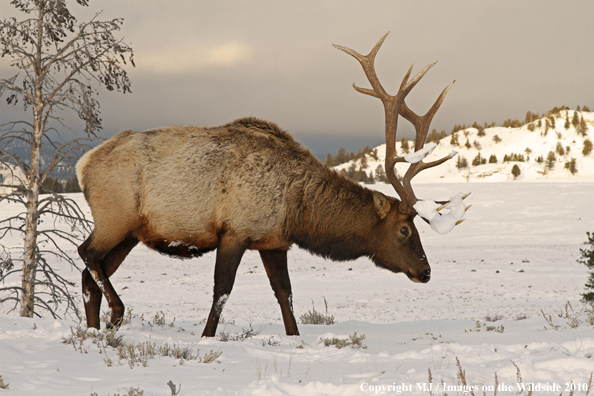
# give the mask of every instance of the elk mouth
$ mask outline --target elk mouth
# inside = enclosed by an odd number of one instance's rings
[[[411,281],[418,283],[428,283],[431,277],[431,271],[432,270],[428,269],[419,276],[415,276],[409,271],[405,272],[405,273]]]

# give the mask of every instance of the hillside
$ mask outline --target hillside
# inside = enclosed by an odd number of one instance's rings
[[[463,182],[467,181],[488,182],[517,181],[563,181],[574,182],[581,181],[594,182],[594,151],[585,157],[582,153],[585,140],[594,138],[594,112],[577,112],[579,117],[583,117],[586,125],[586,135],[582,136],[570,122],[569,128],[565,128],[567,118],[571,121],[576,110],[563,110],[553,116],[548,115],[533,122],[517,128],[507,127],[493,127],[484,129],[481,137],[477,128],[468,128],[457,132],[458,144],[451,144],[451,135],[442,139],[435,150],[426,158],[427,162],[441,158],[454,150],[458,151],[458,155],[440,166],[424,171],[415,177],[414,181],[418,183],[437,182]],[[370,155],[366,155],[367,166],[365,170],[368,174],[384,163],[385,144],[377,146],[377,160]],[[337,171],[348,170],[354,162],[357,170],[361,168],[361,159],[342,164],[334,167]],[[546,169],[547,157],[551,151],[556,154],[552,169]],[[574,159],[577,172],[573,175],[564,165]],[[505,156],[514,156],[523,155],[525,161],[503,161]],[[457,165],[458,157],[467,159],[468,166],[458,169]],[[516,163],[522,173],[515,180],[512,174],[512,168]],[[480,165],[472,165],[473,160],[479,154],[487,163]],[[398,174],[403,175],[408,167],[406,163],[397,165]],[[397,155],[403,154],[400,140],[397,144]],[[498,163],[489,163],[489,158],[494,154]],[[413,147],[413,142],[409,140],[409,146]],[[562,152],[558,151],[558,146],[562,148]],[[466,146],[467,141],[471,147]]]

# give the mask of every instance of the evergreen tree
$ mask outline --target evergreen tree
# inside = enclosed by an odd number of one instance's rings
[[[502,140],[498,135],[494,135],[492,139],[496,144],[501,142]]]
[[[451,135],[450,144],[453,146],[459,146],[458,136],[457,135],[457,131],[453,131]]]
[[[345,163],[349,160],[346,148],[342,147],[339,147],[338,153],[334,161],[335,165],[339,165]]]
[[[408,140],[404,137],[402,137],[401,142],[401,149],[403,152],[404,153],[409,153],[410,149]]]
[[[43,182],[42,184],[41,193],[51,193],[60,194],[64,192],[64,189],[62,184],[58,179],[54,178],[48,176]]]
[[[457,158],[456,167],[459,169],[467,168],[468,167],[468,163],[465,157],[461,156],[458,156]]]
[[[552,151],[550,151],[547,156],[545,166],[547,170],[551,170],[553,169],[555,165],[556,159],[555,153]]]
[[[498,162],[496,156],[493,154],[492,154],[489,159],[489,163],[494,163],[496,164]]]
[[[565,151],[561,143],[559,142],[557,142],[555,152],[560,156],[561,156],[565,155]]]
[[[364,155],[360,160],[360,167],[363,169],[367,169],[368,166],[367,159]]]
[[[383,167],[380,163],[375,170],[376,179],[381,182],[385,182],[387,181],[385,172]]]
[[[578,126],[580,122],[580,117],[579,119],[578,113],[579,112],[575,111],[573,116],[572,119],[571,124],[577,129]]]
[[[517,178],[521,173],[521,171],[518,165],[517,164],[513,164],[515,165],[513,166],[511,172],[514,177],[514,179],[518,179]]]
[[[577,172],[577,167],[576,160],[577,159],[573,158],[571,159],[565,163],[565,168],[569,170],[572,175],[575,175]]]
[[[576,129],[577,132],[580,136],[585,137],[587,134],[587,129],[588,129],[587,125],[582,116],[578,125]]]
[[[474,166],[483,165],[481,164],[486,164],[486,159],[481,156],[480,151],[474,159],[473,158],[472,165]]]
[[[331,154],[327,154],[327,155],[326,159],[324,163],[327,167],[331,167],[334,166],[334,160]]]
[[[366,184],[368,184],[368,176],[366,172],[360,167],[357,173],[358,173],[359,179],[358,181],[362,182]]]
[[[371,156],[376,160],[378,160],[378,157],[377,148],[374,148],[371,152]]]
[[[480,125],[479,125],[477,129],[478,129],[477,135],[478,137],[482,137],[486,135],[486,131],[485,133],[484,128],[485,130],[484,126]]]
[[[349,178],[353,179],[357,181],[358,181],[357,178],[358,175],[356,175],[357,171],[356,172],[356,167],[355,163],[352,163],[349,167],[347,173]]]
[[[78,181],[76,177],[71,177],[73,178],[68,179],[65,186],[64,191],[64,192],[68,193],[75,192],[81,192],[81,190]]]
[[[581,256],[579,260],[578,258],[578,263],[586,265],[591,272],[590,272],[588,280],[585,286],[587,290],[594,290],[594,233],[587,232],[587,236],[588,240],[585,244],[590,246],[580,250]],[[589,291],[581,295],[585,301],[594,301],[594,291]]]
[[[587,156],[591,153],[593,149],[593,145],[590,139],[585,139],[583,144],[583,148],[582,152],[583,156]]]

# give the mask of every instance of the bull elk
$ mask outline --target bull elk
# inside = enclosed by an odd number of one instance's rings
[[[281,310],[287,336],[299,334],[292,308],[292,293],[287,264],[287,252],[293,244],[323,257],[342,261],[367,256],[378,266],[397,273],[402,271],[413,281],[425,283],[430,280],[431,271],[413,220],[420,210],[410,180],[422,170],[438,165],[449,159],[451,155],[431,163],[415,162],[407,171],[402,185],[393,167],[406,159],[396,155],[396,133],[398,113],[412,122],[416,129],[415,151],[422,152],[430,122],[451,85],[446,88],[426,115],[420,118],[405,105],[404,99],[432,65],[427,67],[409,81],[409,69],[396,96],[387,95],[374,72],[373,59],[387,35],[378,42],[369,55],[363,56],[352,50],[336,46],[359,60],[372,86],[372,90],[355,87],[358,91],[381,99],[385,108],[387,146],[384,170],[401,200],[365,188],[329,169],[277,125],[251,117],[239,119],[219,127],[167,127],[140,132],[124,131],[85,154],[76,165],[77,176],[94,218],[94,230],[78,250],[86,266],[82,274],[82,288],[88,327],[100,328],[99,311],[103,294],[111,310],[109,326],[119,326],[125,308],[109,280],[130,251],[140,242],[161,253],[182,258],[196,257],[216,249],[213,302],[202,336],[214,336],[222,309],[232,289],[240,261],[246,249],[258,250]],[[430,221],[442,215],[435,210],[438,204],[431,201],[431,210],[423,210],[425,220]]]

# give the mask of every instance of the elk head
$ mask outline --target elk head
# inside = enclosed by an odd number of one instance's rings
[[[390,212],[395,211],[391,216],[386,215],[386,227],[392,228],[384,235],[395,235],[396,241],[392,241],[397,259],[395,264],[387,265],[388,258],[374,257],[376,264],[396,272],[405,272],[411,280],[426,283],[430,278],[430,268],[421,244],[418,232],[413,222],[417,214],[437,232],[446,233],[463,221],[462,217],[468,208],[463,201],[468,195],[459,194],[448,201],[419,200],[415,195],[411,183],[412,178],[423,170],[437,166],[452,158],[457,153],[454,151],[440,159],[427,163],[421,160],[431,153],[435,147],[435,143],[425,144],[430,123],[454,82],[448,85],[442,92],[428,112],[423,116],[416,115],[405,103],[405,98],[426,73],[436,62],[427,66],[409,81],[412,69],[412,65],[404,77],[396,96],[389,95],[382,86],[375,72],[374,59],[389,32],[381,38],[368,55],[364,56],[353,50],[342,46],[333,45],[359,61],[373,89],[361,88],[353,84],[354,89],[359,92],[380,99],[385,109],[385,132],[386,144],[385,167],[386,176],[400,198],[395,208],[391,208]],[[416,132],[415,141],[415,152],[399,157],[396,152],[396,134],[399,114],[413,124]],[[408,162],[410,165],[401,182],[397,176],[395,166],[398,162]]]

